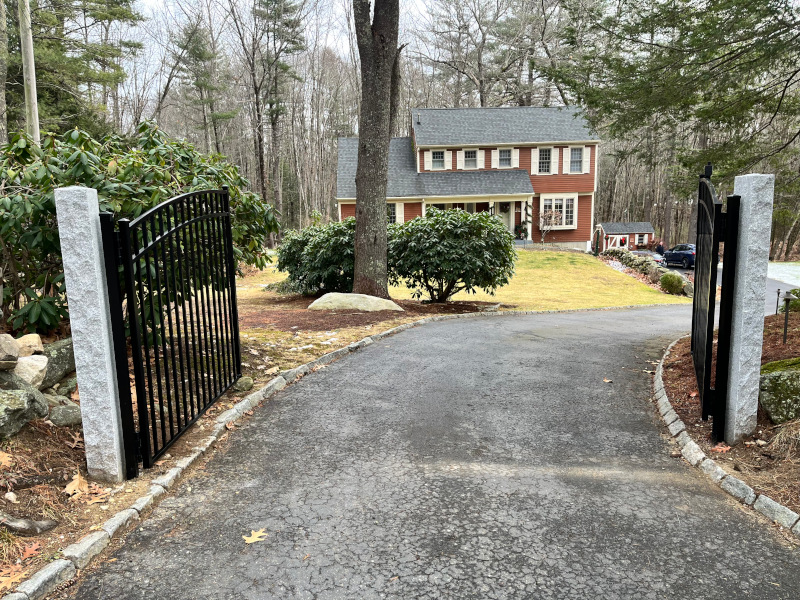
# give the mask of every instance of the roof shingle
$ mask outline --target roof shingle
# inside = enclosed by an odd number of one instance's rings
[[[591,131],[581,110],[571,107],[500,107],[496,108],[435,109],[413,109],[411,114],[415,140],[418,146],[442,146],[522,144],[553,142],[578,142],[599,141],[599,137]]]
[[[411,138],[394,138],[390,141],[387,197],[391,198],[452,196],[457,197],[481,195],[534,194],[528,172],[522,169],[482,171],[453,171],[430,173],[417,173],[414,152]],[[355,179],[357,163],[358,138],[338,138],[337,199],[356,198]]]
[[[598,223],[605,233],[613,235],[620,234],[643,233],[647,233],[654,234],[655,232],[651,222],[607,222],[605,223]]]

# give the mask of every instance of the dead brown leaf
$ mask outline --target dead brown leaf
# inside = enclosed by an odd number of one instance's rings
[[[33,557],[37,555],[41,552],[41,544],[38,542],[34,542],[24,548],[22,555],[22,560],[25,560],[29,558]]]
[[[4,452],[0,452],[0,468],[10,468],[13,463],[13,457],[9,454]]]
[[[21,565],[17,564],[0,567],[0,593],[11,589],[24,578],[24,572]]]
[[[264,541],[268,535],[263,528],[258,531],[251,530],[250,536],[242,536],[246,544],[250,544],[261,541]]]
[[[68,446],[73,449],[79,449],[84,448],[84,442],[82,438],[82,432],[76,432],[74,433],[70,433],[72,440],[64,443]]]
[[[64,489],[64,492],[73,498],[76,498],[83,494],[87,493],[89,489],[88,483],[85,478],[81,475],[80,471],[78,471]]]
[[[720,442],[711,448],[711,452],[724,453],[728,453],[731,449],[731,447],[722,442]]]

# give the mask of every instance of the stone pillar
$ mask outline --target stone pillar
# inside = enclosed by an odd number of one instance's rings
[[[96,190],[82,187],[68,187],[55,190],[55,200],[71,323],[87,462],[90,476],[106,481],[118,482],[123,480],[124,470],[122,433],[111,325],[99,215],[99,205]]]
[[[756,429],[763,336],[764,310],[774,191],[774,175],[751,174],[735,178],[734,194],[741,196],[740,218],[736,261],[731,339],[731,356],[729,370],[726,417],[725,440],[730,444],[736,444]]]

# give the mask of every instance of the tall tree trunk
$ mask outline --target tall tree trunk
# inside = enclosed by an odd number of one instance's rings
[[[279,107],[277,103],[270,104],[271,144],[270,161],[271,181],[274,205],[282,224],[286,225],[290,222],[284,217],[289,215],[283,215],[283,202],[281,168],[281,127]],[[277,83],[273,92],[275,93],[277,89]]]
[[[353,13],[361,66],[361,102],[359,120],[359,140],[356,179],[356,219],[354,269],[354,292],[388,298],[386,196],[391,118],[391,100],[392,78],[398,51],[399,0],[375,0],[374,19],[370,19],[370,0],[353,0]]]
[[[671,190],[667,187],[666,194],[664,216],[664,225],[662,235],[662,242],[665,248],[665,249],[671,246],[672,225],[673,201]]]
[[[40,142],[40,137],[34,53],[29,0],[18,0],[19,23],[23,68],[24,87],[26,110],[26,129],[28,134],[38,146]]]
[[[0,0],[0,144],[5,144],[8,140],[8,124],[7,115],[6,92],[5,93],[7,75],[8,61],[8,46],[7,21],[5,4],[5,0]]]
[[[253,99],[255,127],[255,134],[254,139],[256,158],[256,181],[258,191],[262,198],[267,199],[268,194],[264,148],[265,138],[263,111],[260,95],[260,89],[254,87],[253,92]]]

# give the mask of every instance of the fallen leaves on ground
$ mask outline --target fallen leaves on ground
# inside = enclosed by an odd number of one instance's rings
[[[731,449],[731,447],[727,445],[722,442],[720,442],[713,447],[711,448],[711,452],[724,453],[728,453]]]
[[[24,548],[22,555],[22,560],[27,560],[25,559],[31,558],[39,554],[41,550],[41,544],[38,542],[34,542]]]
[[[0,468],[10,468],[13,463],[13,457],[9,454],[4,452],[0,452]]]
[[[64,443],[72,449],[79,449],[84,448],[84,442],[82,438],[82,432],[76,432],[74,433],[70,433],[72,440]]]
[[[264,541],[268,535],[263,528],[258,531],[251,530],[251,536],[242,536],[246,544],[251,544],[257,542]]]
[[[108,500],[110,493],[110,488],[103,488],[95,483],[90,483],[88,490],[88,496],[86,499],[86,504],[97,504],[106,502]]]
[[[0,593],[11,589],[24,578],[24,573],[21,565],[17,564],[0,567]]]
[[[81,474],[78,470],[63,491],[74,499],[78,498],[80,495],[89,492],[89,487],[87,481]]]

